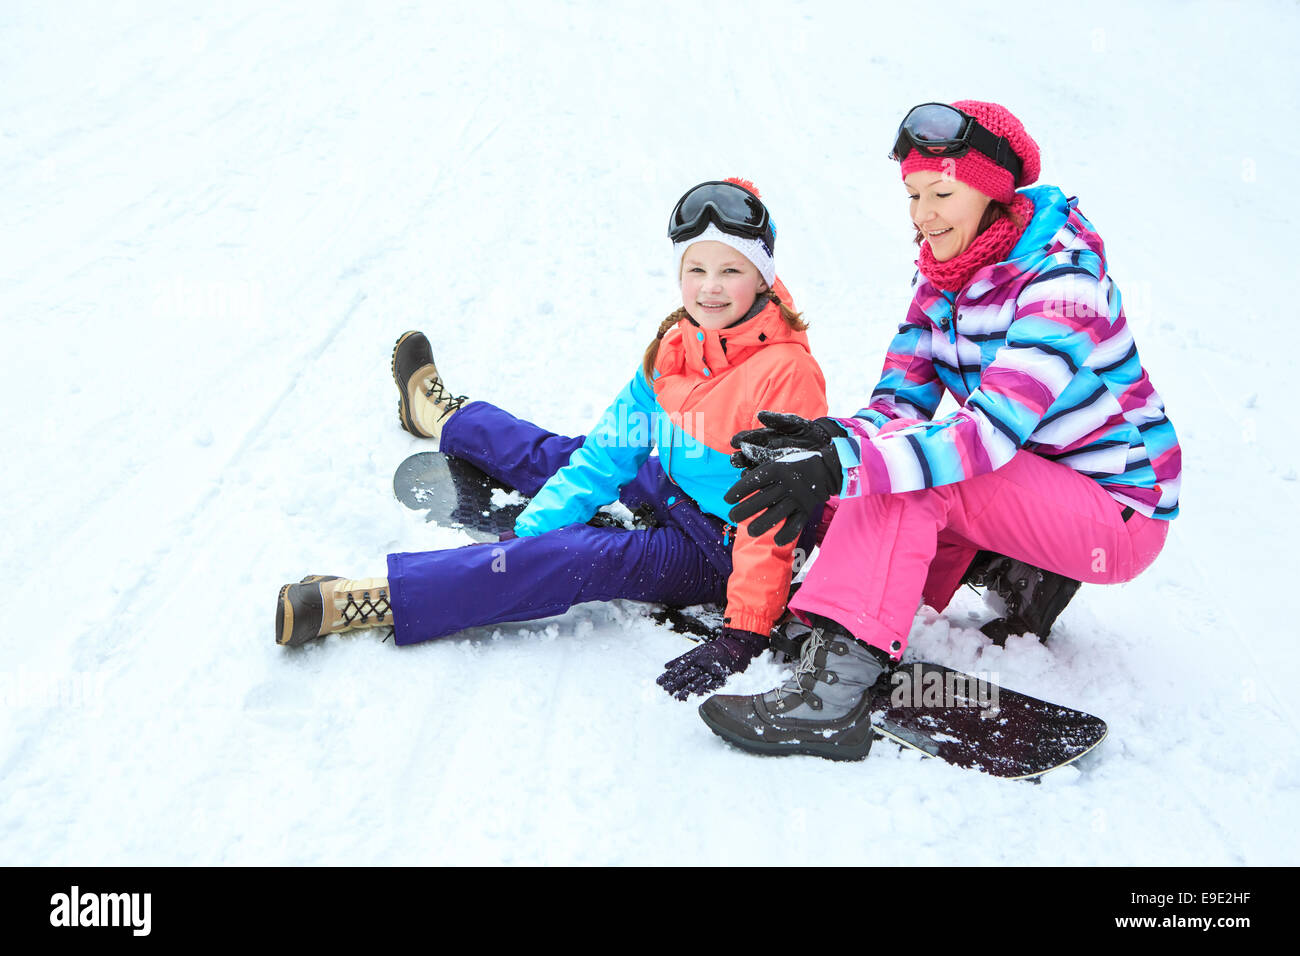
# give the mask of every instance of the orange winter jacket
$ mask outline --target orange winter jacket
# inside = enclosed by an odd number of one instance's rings
[[[632,478],[656,445],[664,472],[704,510],[728,522],[729,507],[722,497],[742,473],[730,463],[731,437],[738,431],[761,427],[756,417],[759,410],[783,411],[814,419],[827,415],[824,375],[809,349],[806,333],[789,328],[775,303],[769,302],[757,315],[731,328],[708,331],[685,318],[663,336],[649,383],[640,369],[566,465],[542,488],[516,522],[516,532],[527,536],[589,519],[599,507],[616,499],[620,487]],[[776,529],[752,538],[744,527],[732,536],[732,569],[727,588],[726,624],[734,628],[767,635],[785,607],[796,544],[778,547],[774,542]],[[778,278],[772,287],[782,302],[794,308],[788,292]]]

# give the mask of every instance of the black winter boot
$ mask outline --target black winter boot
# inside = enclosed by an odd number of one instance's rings
[[[813,616],[795,671],[787,681],[767,693],[751,696],[713,695],[699,707],[701,717],[714,733],[741,749],[764,755],[808,754],[839,760],[865,759],[871,747],[873,732],[870,718],[874,685],[892,670],[893,663],[886,653],[854,638],[844,627],[828,619]],[[808,628],[796,620],[781,629]]]
[[[998,594],[1006,603],[1007,615],[984,624],[980,629],[998,645],[1003,645],[1008,635],[1032,633],[1045,642],[1055,621],[1076,593],[1081,582],[990,551],[979,551],[961,582],[976,587],[986,587]]]

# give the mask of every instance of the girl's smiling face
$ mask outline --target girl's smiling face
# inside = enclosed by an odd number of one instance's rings
[[[918,170],[905,177],[911,219],[929,246],[936,261],[945,262],[959,255],[968,248],[978,235],[980,223],[991,199],[972,187],[940,172],[932,170]]]
[[[691,244],[683,256],[681,271],[682,305],[699,326],[706,329],[722,329],[744,317],[753,305],[757,295],[768,288],[756,266],[740,253],[724,243],[707,240]]]

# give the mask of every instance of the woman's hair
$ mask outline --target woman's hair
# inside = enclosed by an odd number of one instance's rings
[[[661,339],[667,332],[683,319],[688,317],[688,311],[682,306],[666,317],[661,324],[654,338],[646,349],[643,360],[643,371],[647,380],[651,378]],[[758,294],[759,298],[766,298],[777,304],[782,318],[790,328],[796,331],[804,331],[809,327],[802,319],[802,313],[796,313],[780,300],[776,293],[769,289]]]
[[[1014,211],[1010,205],[996,200],[990,200],[981,219],[976,234],[979,235],[1000,218],[1006,215],[1016,229],[1021,229],[1025,224]],[[915,226],[914,242],[919,246],[924,240],[923,231]]]

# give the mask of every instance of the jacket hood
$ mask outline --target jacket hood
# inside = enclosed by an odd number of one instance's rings
[[[761,311],[751,318],[735,326],[716,330],[700,328],[688,318],[683,319],[663,336],[654,366],[657,374],[666,375],[688,370],[706,377],[741,362],[754,351],[778,343],[791,343],[799,345],[806,351],[810,351],[805,332],[792,329],[784,320],[776,303],[769,301]],[[781,302],[793,310],[793,300],[778,276],[771,287]]]
[[[999,285],[1027,273],[1041,271],[1050,258],[1085,270],[1100,280],[1105,277],[1107,271],[1103,241],[1092,225],[1077,208],[1077,197],[1068,197],[1058,187],[1043,185],[1017,191],[1034,202],[1034,213],[1023,234],[1004,261],[982,269],[973,276],[967,291],[968,299],[979,299]]]
[[[1009,255],[1009,261],[1016,262],[1018,258],[1028,258],[1031,262],[1065,253],[1080,253],[1098,267],[1097,274],[1099,278],[1106,273],[1106,261],[1103,241],[1093,226],[1078,209],[1078,197],[1068,197],[1056,186],[1039,186],[1021,191],[1035,203],[1035,213],[1025,233]]]

